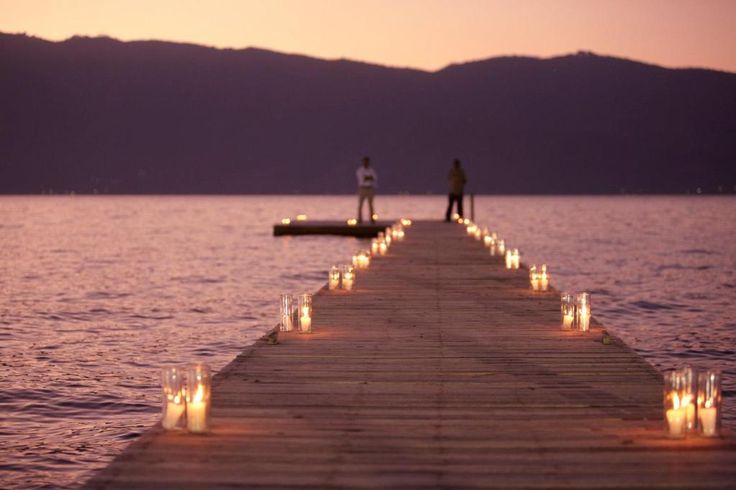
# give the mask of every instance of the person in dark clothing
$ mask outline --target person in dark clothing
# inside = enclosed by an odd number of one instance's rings
[[[453,164],[448,176],[449,196],[449,203],[447,208],[445,221],[450,221],[452,211],[453,203],[457,202],[457,213],[463,218],[463,196],[464,186],[467,181],[465,174],[461,166],[459,159],[454,159]]]

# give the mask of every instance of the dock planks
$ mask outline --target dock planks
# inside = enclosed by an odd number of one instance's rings
[[[669,440],[662,431],[661,375],[618,339],[604,346],[599,323],[587,334],[560,331],[557,294],[529,292],[526,271],[507,271],[457,225],[421,221],[408,230],[406,240],[391,247],[388,255],[374,260],[369,271],[360,271],[354,292],[321,290],[314,298],[314,334],[282,333],[278,346],[260,342],[240,355],[214,378],[213,433],[203,436],[162,432],[155,427],[86,484],[87,489],[206,488],[733,488],[736,483],[736,444],[732,438]]]

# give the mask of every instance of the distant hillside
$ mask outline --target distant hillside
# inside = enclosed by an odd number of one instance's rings
[[[107,38],[73,38],[57,44],[21,35],[0,34],[0,193],[56,191],[136,193],[337,193],[354,191],[354,171],[364,153],[373,158],[382,192],[445,192],[445,176],[453,156],[463,160],[470,180],[469,190],[479,193],[574,193],[683,192],[700,187],[710,193],[721,187],[732,193],[736,182],[736,74],[697,69],[675,70],[585,53],[548,59],[506,57],[450,66],[437,72],[390,68],[343,60],[329,61],[254,49],[226,50],[163,42],[121,42]]]

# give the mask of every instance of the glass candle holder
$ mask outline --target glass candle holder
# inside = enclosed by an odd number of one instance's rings
[[[697,429],[696,407],[697,403],[696,395],[697,393],[697,371],[687,365],[679,370],[680,375],[682,378],[682,383],[684,387],[684,393],[683,404],[687,406],[686,413],[685,430],[689,433],[694,433]]]
[[[574,328],[575,312],[575,299],[573,294],[565,292],[561,294],[561,326],[563,330],[571,330]]]
[[[669,370],[664,375],[664,390],[663,395],[665,422],[665,430],[669,437],[676,438],[681,438],[686,436],[689,413],[695,414],[694,400],[692,394],[692,385],[682,370]]]
[[[379,242],[377,238],[375,238],[371,240],[371,252],[373,255],[377,255],[379,252]]]
[[[539,269],[538,272],[539,291],[546,292],[549,288],[549,282],[550,278],[548,270],[546,264],[542,264]]]
[[[205,433],[209,431],[210,425],[211,393],[211,375],[209,367],[205,364],[201,363],[191,365],[187,370],[186,389],[187,428],[189,432],[196,433]]]
[[[491,254],[493,255],[504,256],[506,251],[505,240],[501,239],[496,240],[495,254]]]
[[[575,326],[577,330],[584,332],[588,332],[590,328],[591,311],[590,294],[585,292],[577,294],[575,307],[576,313]]]
[[[505,255],[506,269],[518,269],[520,262],[520,257],[518,249],[507,249]]]
[[[312,295],[309,293],[304,293],[299,296],[298,306],[299,322],[299,333],[305,334],[312,332]]]
[[[493,245],[495,245],[495,241],[493,238],[490,234],[486,234],[483,238],[484,246],[489,247],[490,247]]]
[[[403,226],[407,228],[411,226],[412,224],[412,220],[408,218],[401,218],[400,222],[402,225]]]
[[[467,235],[472,237],[475,236],[476,231],[477,229],[477,225],[470,223],[466,226],[466,229]]]
[[[330,269],[328,279],[328,286],[329,290],[333,290],[337,289],[340,285],[341,274],[340,270],[337,266],[333,265]],[[354,259],[355,261],[355,256]]]
[[[698,431],[699,435],[706,437],[717,437],[720,435],[721,419],[721,372],[713,369],[698,373],[697,382],[697,405]]]
[[[184,377],[185,371],[177,367],[167,367],[162,369],[161,374],[161,385],[163,394],[162,403],[162,414],[161,423],[164,430],[174,430],[186,428],[186,419],[185,415],[186,407]]]
[[[388,245],[385,240],[381,240],[378,244],[378,254],[380,255],[384,255],[387,253]]]
[[[366,269],[369,267],[370,263],[370,251],[366,250],[363,250],[358,253],[358,265],[355,267],[358,269]]]
[[[536,265],[531,265],[529,268],[530,288],[531,286],[532,291],[539,291],[539,276]]]
[[[384,240],[388,246],[389,244],[390,246],[392,239],[392,231],[390,227],[387,227],[385,230],[384,236]]]
[[[347,290],[352,290],[354,285],[355,277],[355,272],[353,267],[349,265],[345,265],[341,267],[342,283],[342,289]]]
[[[292,331],[294,328],[293,317],[292,313],[293,307],[293,299],[292,295],[288,294],[281,294],[280,297],[280,310],[279,331]]]
[[[483,235],[482,234],[482,230],[479,226],[475,226],[474,232],[473,235],[476,240],[481,240]]]

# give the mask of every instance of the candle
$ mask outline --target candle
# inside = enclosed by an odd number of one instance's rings
[[[209,429],[210,403],[211,380],[210,369],[206,364],[195,364],[190,366],[187,372],[186,408],[187,412],[187,429],[193,433],[206,433]]]
[[[328,286],[331,291],[338,288],[340,284],[340,269],[336,266],[333,265],[330,269],[328,279]],[[355,261],[355,256],[354,259]]]
[[[300,314],[299,319],[299,333],[312,333],[312,295],[309,293],[304,293],[299,296],[299,310]]]
[[[352,290],[353,284],[353,282],[352,273],[346,273],[343,278],[342,281],[342,288],[346,290]]]
[[[165,411],[165,415],[162,421],[162,427],[167,430],[172,430],[178,427],[185,409],[185,405],[180,393],[168,399]]]
[[[499,255],[502,256],[504,255],[506,250],[505,245],[505,240],[501,239],[497,239],[496,244],[495,255]]]
[[[202,433],[207,431],[208,427],[207,419],[208,403],[204,399],[204,386],[200,384],[197,387],[193,397],[187,404],[187,428],[190,432],[197,433]]]
[[[401,218],[400,223],[405,227],[409,227],[413,224],[412,223],[411,219],[405,218]]]
[[[685,424],[686,415],[684,410],[680,409],[670,409],[666,411],[666,416],[669,429],[669,433],[671,437],[680,437],[684,436]]]
[[[342,267],[342,288],[346,290],[352,290],[355,277],[354,269],[350,265],[346,265]]]
[[[384,241],[382,241],[378,243],[378,249],[379,255],[384,255],[387,253],[387,249],[388,247],[386,242]]]
[[[373,255],[376,255],[378,253],[379,249],[379,244],[378,239],[373,239],[371,242],[371,251]]]
[[[539,280],[539,291],[547,291],[549,287],[549,277],[546,264],[542,264],[540,270],[538,278]]]
[[[291,219],[289,218],[283,218],[281,221],[282,224],[285,225],[289,225],[291,223]]]
[[[590,294],[585,292],[577,295],[576,300],[576,323],[577,329],[583,332],[588,332],[590,328],[591,311],[590,298]]]
[[[520,262],[520,257],[518,249],[512,249],[510,250],[506,250],[505,259],[507,269],[518,269]]]
[[[717,436],[717,409],[713,407],[708,408],[701,408],[698,412],[699,419],[701,428],[701,433],[703,436],[710,437]]]
[[[349,218],[351,219],[348,219],[346,223],[347,223],[348,226],[355,226],[357,223],[357,219],[353,218]]]
[[[706,437],[718,437],[720,432],[721,398],[722,394],[721,383],[721,376],[720,371],[713,369],[709,369],[698,374],[697,381],[697,400],[698,406],[697,410],[699,435]]]
[[[536,265],[531,265],[529,269],[530,280],[530,284],[533,291],[538,291],[540,282],[539,281],[539,274],[538,274]]]
[[[307,215],[305,214],[299,214],[296,219],[298,220],[296,221],[303,221],[307,220]]]
[[[490,247],[494,242],[493,238],[489,235],[485,235],[484,238],[484,244],[486,247]]]
[[[307,315],[302,315],[300,318],[300,325],[301,333],[307,333],[311,331],[311,317]]]
[[[574,319],[574,315],[571,313],[563,315],[563,327],[567,329],[571,329],[573,325]]]

